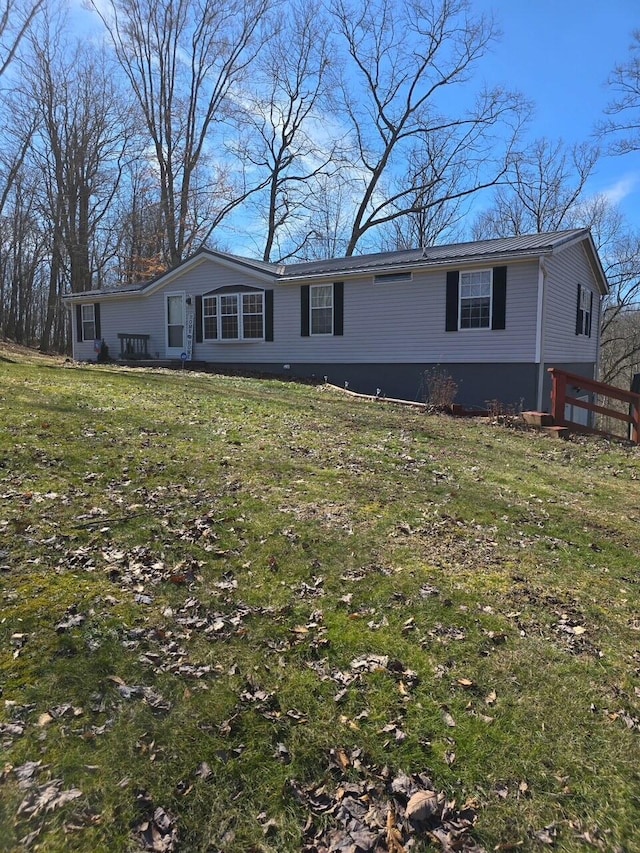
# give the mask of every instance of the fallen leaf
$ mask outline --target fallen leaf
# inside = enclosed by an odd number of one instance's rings
[[[409,819],[418,822],[426,821],[438,811],[438,798],[435,791],[419,791],[410,798],[406,808],[406,814]]]
[[[456,723],[454,719],[450,713],[445,709],[442,714],[443,720],[448,727],[455,727]]]
[[[549,845],[554,845],[557,832],[553,823],[534,833],[535,838],[541,843]]]
[[[63,780],[53,780],[35,788],[31,789],[19,806],[17,812],[17,817],[35,817],[42,813],[48,813],[82,796],[82,791],[74,788],[62,791]]]

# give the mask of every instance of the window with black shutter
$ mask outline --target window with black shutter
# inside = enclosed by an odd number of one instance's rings
[[[301,336],[342,336],[344,332],[344,282],[335,282],[330,284],[306,285],[301,286]]]
[[[506,328],[507,267],[496,267],[491,269],[464,271],[448,271],[446,282],[446,331],[454,331],[470,329],[485,329],[500,330]]]
[[[88,303],[76,306],[76,325],[77,341],[80,342],[94,341],[100,338],[100,324],[99,305],[96,303]]]
[[[578,283],[577,290],[576,323],[575,334],[591,337],[593,304],[593,293],[587,288]]]

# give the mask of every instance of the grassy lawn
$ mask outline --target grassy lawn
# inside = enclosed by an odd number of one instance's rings
[[[640,851],[640,450],[584,438],[561,443],[531,432],[344,398],[336,391],[275,381],[71,365],[0,346],[0,773],[0,851],[290,851],[563,850]],[[416,813],[417,794],[429,804]]]

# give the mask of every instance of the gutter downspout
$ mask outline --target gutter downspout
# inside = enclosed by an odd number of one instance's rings
[[[536,405],[538,411],[542,411],[543,399],[543,392],[545,375],[544,366],[544,325],[545,283],[547,272],[544,256],[539,258],[537,301],[536,324],[536,339],[535,362],[538,366],[537,397]]]
[[[593,378],[600,381],[600,367],[601,345],[602,314],[605,296],[600,295],[598,301],[598,315],[597,319],[598,323],[596,344],[595,363],[594,372],[595,374]]]

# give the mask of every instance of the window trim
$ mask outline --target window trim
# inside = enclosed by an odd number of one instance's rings
[[[96,325],[96,316],[95,303],[82,303],[81,306],[81,342],[93,342],[97,340]],[[85,334],[85,325],[89,325],[93,326],[93,335],[89,336]],[[92,319],[90,320],[85,319],[84,314],[87,308],[91,309]]]
[[[309,286],[309,336],[318,337],[328,337],[334,335],[335,311],[335,283],[323,283],[321,284],[313,284]],[[326,310],[326,308],[313,308],[313,291],[320,288],[330,288],[331,292],[331,304],[330,308],[331,312],[330,330],[325,332],[313,332],[313,310]]]
[[[493,324],[494,278],[494,268],[488,268],[468,270],[460,270],[458,284],[458,314],[457,323],[458,331],[467,332],[477,332],[492,331]],[[476,297],[462,297],[463,276],[489,272],[489,300],[488,321],[486,325],[474,326],[462,326],[462,304],[463,300],[472,299]]]
[[[225,287],[223,292],[202,294],[202,343],[207,344],[248,343],[266,341],[266,302],[265,291],[260,289],[229,291]],[[222,321],[221,298],[234,298],[236,305],[237,329],[238,333],[237,337],[222,337]],[[244,337],[245,317],[261,316],[262,320],[262,336]],[[206,320],[213,317],[213,314],[206,314],[206,300],[215,300],[216,312],[216,337],[206,337]],[[248,312],[245,316],[244,305],[244,296],[258,296],[261,301],[261,312]]]

